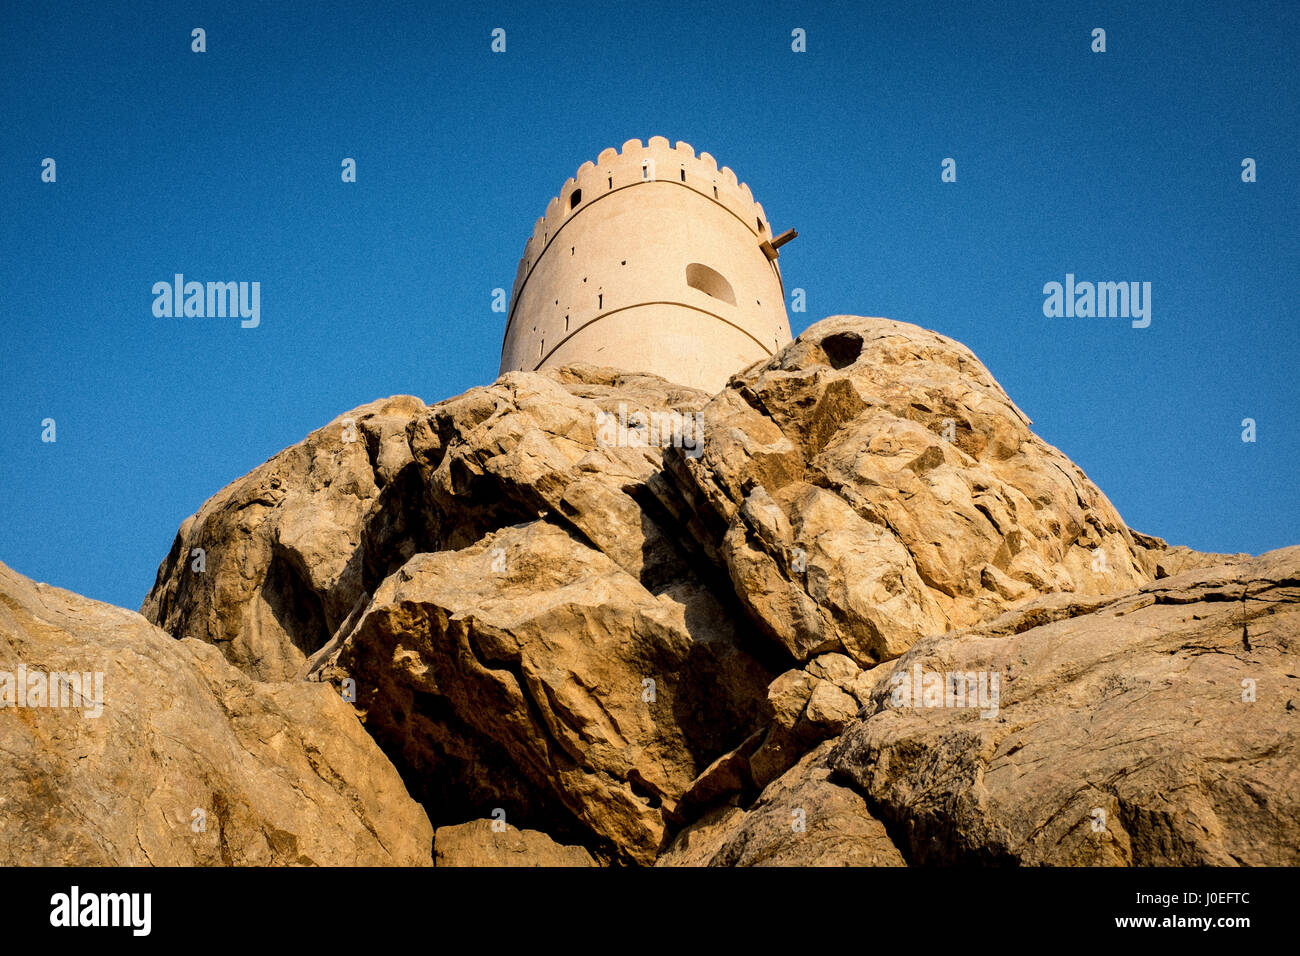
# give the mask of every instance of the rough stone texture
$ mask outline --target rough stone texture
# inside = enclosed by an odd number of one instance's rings
[[[818,742],[837,736],[869,700],[869,693],[884,667],[864,672],[846,655],[830,653],[814,658],[806,668],[787,670],[769,685],[763,711],[766,735],[748,758],[748,783],[760,789],[784,773]]]
[[[691,541],[678,532],[672,508],[681,504],[662,475],[661,448],[607,443],[598,433],[599,413],[693,412],[708,396],[651,376],[580,367],[538,374],[515,374],[427,409],[413,399],[396,399],[355,410],[222,492],[184,526],[144,608],[184,636],[200,616],[226,624],[201,630],[251,673],[282,678],[321,670],[351,635],[404,612],[369,596],[410,556],[446,555],[476,547],[441,577],[439,587],[467,588],[445,602],[467,612],[494,592],[502,578],[483,574],[493,560],[485,535],[544,519],[547,526],[529,532],[513,571],[540,576],[512,579],[516,604],[545,610],[534,591],[550,587],[544,563],[554,558],[578,574],[610,582],[609,608],[576,607],[561,625],[572,630],[558,652],[551,634],[514,635],[523,656],[624,681],[615,691],[592,685],[592,694],[641,695],[644,678],[687,696],[660,705],[678,709],[663,734],[685,733],[681,742],[652,744],[647,755],[591,758],[622,745],[622,726],[589,744],[586,712],[566,713],[568,690],[561,692],[554,720],[572,724],[580,761],[566,771],[575,783],[557,785],[551,762],[575,759],[550,742],[551,727],[524,743],[489,722],[471,693],[459,688],[459,711],[427,713],[445,706],[438,694],[421,688],[411,707],[394,700],[375,708],[376,689],[405,680],[380,653],[372,674],[359,665],[355,640],[345,666],[329,672],[357,680],[369,728],[386,747],[437,821],[453,822],[502,801],[527,802],[532,819],[598,846],[613,839],[620,853],[643,858],[653,852],[676,797],[706,764],[749,735],[771,671],[737,647],[764,649],[727,589],[708,586],[716,571],[694,559]],[[622,657],[605,663],[591,656],[587,616],[609,617],[613,629],[642,626],[645,613],[673,631],[663,646],[640,635]],[[297,528],[299,513],[316,514],[311,532],[295,535],[295,576],[274,571],[286,524]],[[390,464],[381,475],[371,458],[341,440],[342,424],[350,417]],[[193,576],[179,556],[208,540],[208,572]],[[595,807],[613,797],[609,787],[622,790],[623,813],[645,818],[636,824]],[[265,610],[319,605],[330,610],[314,622]],[[385,732],[387,716],[400,723],[414,706],[421,741],[397,725]],[[532,693],[553,693],[550,683],[529,688],[514,703],[532,716]],[[592,759],[614,779],[589,781],[584,770]],[[335,569],[334,551],[352,554],[346,574]],[[270,481],[278,481],[278,497],[263,494]],[[299,560],[315,553],[326,569]],[[349,515],[342,523],[329,516],[337,508]],[[344,469],[348,481],[331,476],[330,468]],[[704,681],[735,681],[720,690]],[[464,727],[461,712],[475,714]]]
[[[770,675],[740,649],[727,618],[698,612],[697,593],[672,591],[654,595],[614,562],[551,524],[539,520],[494,533],[464,550],[416,556],[380,587],[363,618],[314,676],[335,682],[355,678],[366,727],[392,757],[435,818],[476,806],[502,806],[512,821],[587,841],[612,855],[650,862],[664,839],[666,819],[699,772],[723,751],[754,732],[758,702]]]
[[[656,864],[666,866],[905,866],[905,861],[881,822],[871,815],[863,798],[853,790],[832,781],[826,760],[834,745],[829,740],[804,756],[793,768],[767,787],[748,811],[722,806],[679,835]]]
[[[435,865],[441,867],[591,867],[599,865],[583,847],[559,845],[545,834],[534,830],[519,830],[508,824],[499,832],[493,830],[491,820],[476,820],[467,823],[439,828],[434,833]]]
[[[140,613],[176,637],[193,637],[219,646],[230,661],[260,680],[290,679],[385,576],[428,543],[430,537],[419,502],[422,496],[404,432],[412,417],[426,408],[418,398],[399,396],[371,403],[339,417],[222,490],[182,524]],[[194,549],[203,549],[206,570],[194,571]]]
[[[360,726],[350,706],[323,685],[258,683],[238,672],[211,645],[195,640],[176,641],[135,613],[31,581],[0,564],[0,671],[103,672],[103,714],[90,718],[83,707],[0,708],[0,865],[430,865],[433,832],[425,813],[408,795],[396,771]],[[206,830],[193,833],[194,809],[206,811]]]
[[[1168,577],[1190,570],[1240,562],[1251,559],[1251,555],[1243,553],[1227,554],[1200,552],[1184,546],[1170,546],[1162,539],[1130,530],[1134,543],[1145,549],[1144,564],[1150,576],[1156,579]]]
[[[1067,458],[1030,432],[1029,421],[967,348],[934,332],[891,320],[841,316],[819,321],[770,361],[741,373],[704,408],[705,452],[694,459],[670,449],[664,461],[697,514],[689,527],[704,548],[726,566],[740,600],[760,627],[800,663],[827,651],[841,652],[864,666],[897,657],[922,636],[977,624],[1042,593],[1102,594],[1149,581],[1144,555],[1106,498]]]
[[[1234,640],[1227,599],[1187,597],[1202,616],[1195,629],[1155,594],[1190,575],[1244,575],[1248,557],[1197,553],[1127,529],[1102,493],[1060,452],[1042,442],[986,369],[960,343],[901,322],[841,316],[819,322],[769,361],[745,369],[714,397],[650,376],[582,365],[513,374],[430,407],[400,395],[349,412],[223,490],[183,524],[142,612],[174,635],[213,643],[248,676],[356,683],[360,716],[437,826],[450,828],[502,806],[510,821],[611,863],[651,863],[670,840],[675,863],[887,859],[852,786],[887,823],[909,861],[1229,861],[1243,853],[1235,828],[1253,813],[1266,830],[1254,859],[1280,859],[1293,830],[1276,822],[1292,808],[1276,790],[1292,779],[1266,755],[1284,724],[1229,725],[1247,759],[1212,750],[1213,721],[1189,736],[1177,721],[1205,703],[1186,675],[1209,667]],[[969,712],[880,710],[898,660],[951,660],[1009,645],[1002,716],[983,722]],[[701,412],[704,452],[605,441],[598,416]],[[775,815],[791,792],[840,821],[825,857],[777,832]],[[1088,785],[1116,795],[1108,850],[1083,841],[1073,815]],[[1201,791],[1226,830],[1188,836],[1140,786],[1179,808]],[[1218,769],[1221,782],[1178,786],[1165,742],[1178,741],[1178,766]],[[207,571],[192,571],[192,549],[206,549]],[[1057,672],[1062,640],[1076,662]],[[1260,690],[1290,676],[1264,671]]]
[[[605,369],[574,367],[538,374],[513,372],[494,383],[438,405],[410,424],[409,444],[427,494],[439,548],[454,549],[473,544],[489,532],[545,515],[583,542],[598,549],[653,592],[695,576],[682,551],[676,519],[658,498],[674,501],[662,478],[661,448],[655,446],[610,444],[598,434],[598,416],[654,412],[690,414],[707,400],[705,394],[646,375],[621,374]]]
[[[894,708],[890,680],[876,685],[874,712],[843,735],[830,764],[871,799],[873,807],[906,834],[910,860],[919,863],[971,862],[1070,865],[1295,865],[1300,862],[1300,619],[1300,546],[1227,565],[1190,571],[1120,595],[1089,599],[1065,595],[1049,596],[967,632],[924,639],[896,663],[897,672],[989,671],[1002,675],[997,719],[984,719],[968,708]],[[1243,681],[1255,681],[1257,700],[1243,702]],[[1094,807],[1105,812],[1105,829],[1093,831]]]
[[[660,448],[606,446],[597,440],[598,412],[692,412],[708,398],[704,393],[648,376],[578,366],[536,374],[515,373],[430,408],[409,395],[380,400],[346,413],[221,491],[183,523],[140,613],[175,636],[198,638],[218,645],[232,662],[260,680],[288,679],[303,673],[307,659],[341,636],[381,582],[416,553],[463,548],[495,530],[548,514],[579,538],[599,548],[654,592],[694,578],[672,516],[656,496],[678,505],[662,478]],[[205,549],[206,572],[194,572],[192,551]]]
[[[710,808],[699,815],[678,835],[656,860],[655,865],[661,867],[684,866],[696,867],[709,865],[746,816],[746,812],[738,806],[729,803]]]

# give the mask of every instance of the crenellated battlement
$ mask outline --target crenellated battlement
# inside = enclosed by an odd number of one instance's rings
[[[719,168],[714,157],[705,151],[697,155],[691,145],[680,141],[671,147],[666,137],[654,136],[645,145],[638,139],[627,140],[619,151],[609,147],[600,153],[595,163],[587,161],[565,183],[559,195],[550,199],[544,215],[538,218],[519,263],[511,294],[512,310],[520,288],[549,244],[575,216],[603,197],[625,188],[667,183],[688,188],[728,210],[760,241],[771,238],[771,229],[761,205],[755,201],[747,184],[738,181],[736,174],[727,166]]]
[[[717,392],[734,372],[769,356],[791,340],[777,250],[794,232],[775,238],[762,208],[733,171],[685,143],[655,137],[645,144],[633,139],[582,164],[534,224],[515,277],[502,345],[501,373],[583,363],[652,373],[682,384]]]

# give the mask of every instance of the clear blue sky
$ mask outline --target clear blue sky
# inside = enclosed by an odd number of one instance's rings
[[[830,313],[880,314],[935,329],[969,344],[1049,440],[1089,473],[1134,528],[1201,549],[1256,552],[1300,542],[1297,500],[1300,103],[1300,3],[1207,4],[992,3],[782,4],[741,12],[648,2],[510,6],[257,3],[5,4],[0,27],[0,369],[0,559],[27,575],[131,608],[142,602],[180,522],[223,486],[342,412],[380,396],[410,392],[431,403],[495,378],[504,316],[490,310],[492,289],[509,286],[532,223],[579,164],[628,139],[664,135],[710,152],[750,184],[777,231],[795,226],[801,238],[781,251],[786,287],[807,289],[808,313],[791,315],[795,333]],[[178,271],[196,279],[261,281],[261,327],[243,330],[236,319],[155,319],[151,286]],[[1138,331],[1121,319],[1044,318],[1042,286],[1070,272],[1082,279],[1152,282],[1152,326]],[[489,52],[492,28],[507,29],[507,53]],[[357,159],[358,183],[340,182],[342,158]],[[1107,29],[1107,53],[1090,52],[1092,28]],[[943,158],[957,160],[958,183],[940,183]],[[191,53],[191,28],[207,30],[207,53]],[[1258,182],[1241,182],[1242,157],[1257,160]],[[790,52],[793,28],[806,29],[808,53]],[[42,158],[57,160],[57,183],[41,183]],[[41,443],[42,419],[56,419],[57,443]],[[1240,441],[1245,417],[1257,420],[1258,442]]]

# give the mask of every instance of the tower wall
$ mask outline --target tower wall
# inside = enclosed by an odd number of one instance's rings
[[[759,246],[772,235],[762,208],[732,171],[682,142],[671,148],[664,137],[654,137],[644,147],[638,139],[625,143],[621,152],[604,150],[595,164],[586,162],[551,202],[527,243],[514,282],[500,371],[586,363],[650,372],[680,383],[717,392],[734,372],[773,353],[791,339],[779,269]]]

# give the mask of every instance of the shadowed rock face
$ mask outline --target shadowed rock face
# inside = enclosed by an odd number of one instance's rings
[[[769,361],[741,372],[715,397],[656,378],[583,366],[514,374],[431,407],[407,396],[378,401],[341,417],[226,488],[183,524],[142,612],[175,635],[212,642],[245,673],[267,680],[310,679],[352,692],[361,719],[441,832],[504,810],[510,824],[586,850],[602,863],[888,865],[903,862],[1265,862],[1291,858],[1295,844],[1290,714],[1294,621],[1291,552],[1258,558],[1200,554],[1129,530],[1102,494],[1066,457],[1031,433],[1028,421],[968,349],[937,334],[890,320],[840,316],[816,324]],[[1001,698],[996,718],[965,709],[892,707],[890,678],[913,666],[999,675]],[[704,452],[606,441],[600,414],[700,414]],[[555,858],[540,840],[498,845],[471,830],[464,860]],[[1241,657],[1241,613],[1269,621],[1260,641]],[[1251,577],[1246,612],[1226,596],[1246,580]],[[1257,680],[1259,700],[1241,703],[1244,678]],[[1093,807],[1105,809],[1107,828],[1092,830]],[[193,570],[193,549],[204,548],[206,570]],[[793,811],[804,810],[804,830],[790,829]],[[1246,848],[1247,827],[1266,845]]]
[[[654,596],[613,561],[548,523],[537,521],[496,532],[470,548],[415,557],[382,585],[356,628],[313,676],[338,683],[352,676],[367,727],[401,766],[436,820],[503,807],[509,819],[567,835],[577,833],[609,854],[649,863],[664,840],[668,817],[694,777],[715,757],[755,728],[758,702],[771,676],[740,650],[730,624],[704,592],[674,589]]]
[[[66,695],[71,706],[36,706],[0,709],[0,865],[429,865],[433,831],[423,810],[410,799],[399,776],[339,696],[321,685],[256,683],[226,662],[214,647],[194,640],[176,641],[135,613],[32,582],[0,564],[0,671],[15,676],[21,664],[30,671],[103,674],[102,685],[80,697]],[[100,716],[91,716],[90,699],[102,705]]]
[[[880,820],[873,816],[861,794],[833,780],[826,759],[834,745],[828,741],[805,755],[792,769],[768,787],[747,811],[728,803],[711,811],[682,831],[655,864],[662,866],[905,866],[904,859]]]

